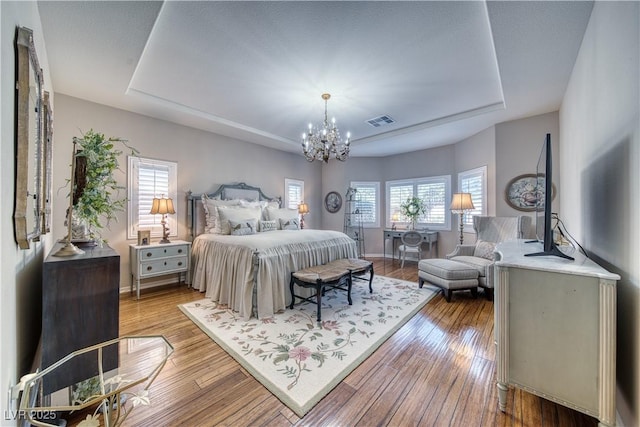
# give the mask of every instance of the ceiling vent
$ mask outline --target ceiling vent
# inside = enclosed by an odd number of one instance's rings
[[[387,115],[383,115],[383,116],[376,117],[365,121],[370,125],[374,127],[378,127],[394,123],[396,121]]]

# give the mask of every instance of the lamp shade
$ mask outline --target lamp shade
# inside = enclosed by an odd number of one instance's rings
[[[298,210],[299,214],[307,214],[309,213],[309,209],[308,204],[304,203],[306,202],[301,202],[298,206]]]
[[[471,193],[454,193],[453,196],[452,201],[450,206],[450,210],[455,213],[461,213],[467,210],[473,210],[474,208],[473,201],[472,203]]]
[[[152,207],[150,213],[151,214],[175,214],[175,212],[172,200],[173,199],[161,197],[163,198],[154,198],[152,203]]]

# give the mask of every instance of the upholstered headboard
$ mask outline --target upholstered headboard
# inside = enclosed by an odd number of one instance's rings
[[[258,187],[251,186],[241,182],[233,184],[223,184],[215,191],[211,193],[205,193],[208,198],[218,198],[222,200],[241,199],[249,201],[277,201],[281,206],[282,202],[280,197],[273,198],[265,195],[262,190]],[[192,241],[198,235],[203,233],[205,229],[205,215],[202,200],[202,194],[195,195],[189,190],[187,197],[189,237]]]

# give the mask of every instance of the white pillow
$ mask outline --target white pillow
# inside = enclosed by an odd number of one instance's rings
[[[279,220],[280,224],[280,228],[283,230],[298,230],[300,229],[299,222],[298,218],[291,218],[287,220],[283,219]]]
[[[278,209],[270,207],[267,207],[266,212],[267,210],[267,220],[275,220],[279,222],[280,219],[288,220],[292,218],[297,218],[298,214],[297,210],[295,209],[280,208]]]
[[[261,217],[261,210],[259,207],[247,208],[236,206],[217,207],[220,223],[220,234],[230,234],[231,232],[229,221],[241,222],[254,221],[257,223]]]
[[[253,220],[242,221],[238,222],[231,220],[230,219],[229,223],[231,235],[249,235],[257,233],[257,221]]]
[[[273,220],[262,220],[260,221],[259,222],[259,232],[266,232],[271,231],[278,230],[279,225],[279,221]]]
[[[238,200],[226,200],[212,199],[203,194],[202,196],[203,206],[205,213],[205,232],[213,234],[221,234],[219,216],[217,209],[219,207],[237,206],[241,202]]]
[[[477,240],[474,251],[473,256],[483,258],[490,260],[495,260],[495,256],[494,252],[496,243],[481,240]]]

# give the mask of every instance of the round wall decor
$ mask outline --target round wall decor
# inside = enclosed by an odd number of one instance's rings
[[[324,201],[326,210],[331,213],[336,213],[341,209],[342,203],[342,198],[339,193],[335,191],[330,191],[325,197]]]

